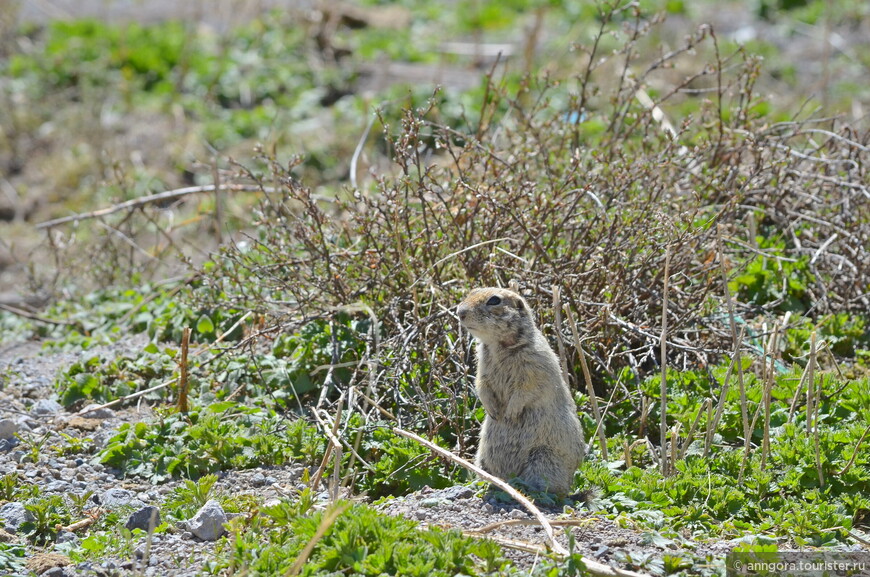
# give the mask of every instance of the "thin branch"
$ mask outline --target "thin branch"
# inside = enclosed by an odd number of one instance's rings
[[[533,503],[503,480],[488,473],[482,469],[423,438],[413,433],[394,427],[393,432],[401,436],[422,444],[439,455],[463,467],[503,490],[516,500],[534,515],[544,530],[549,544],[553,552],[562,557],[568,556],[568,552],[555,538],[552,527],[547,519]]]
[[[125,210],[163,201],[171,200],[198,193],[213,192],[218,188],[214,184],[181,188],[150,195],[134,199],[108,207],[85,213],[76,214],[43,222],[36,225],[36,229],[45,229],[72,222],[105,216]],[[275,189],[256,185],[235,184],[231,185],[221,185],[219,190],[237,192],[256,192],[275,193]]]

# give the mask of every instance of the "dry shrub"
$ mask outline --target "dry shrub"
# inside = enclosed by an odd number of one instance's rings
[[[423,108],[405,110],[397,127],[382,116],[383,145],[394,156],[395,173],[375,175],[370,184],[334,198],[321,198],[293,178],[295,164],[263,156],[264,169],[239,169],[238,183],[259,183],[263,193],[252,235],[223,249],[205,278],[207,291],[197,292],[198,305],[256,310],[268,314],[276,330],[290,330],[313,318],[333,318],[337,312],[375,316],[380,328],[369,333],[367,351],[350,384],[365,384],[381,403],[432,432],[465,430],[469,348],[459,339],[452,308],[471,287],[517,282],[541,316],[550,339],[568,327],[553,327],[552,291],[559,286],[564,304],[573,310],[596,376],[612,375],[629,366],[638,377],[658,366],[665,254],[670,253],[670,284],[667,313],[669,361],[683,367],[706,364],[731,347],[720,262],[733,276],[760,254],[776,262],[804,261],[812,274],[808,295],[809,314],[867,310],[870,285],[870,180],[867,169],[869,136],[826,118],[770,123],[754,90],[759,61],[741,51],[723,58],[712,30],[701,27],[681,48],[663,54],[652,64],[639,56],[639,44],[650,27],[631,6],[602,12],[600,35],[588,46],[577,46],[585,64],[575,79],[526,78],[517,91],[491,73],[481,112],[458,129],[438,121],[440,100],[437,95]],[[670,104],[698,100],[694,115],[671,127],[664,112]],[[738,303],[737,312],[745,317],[779,313],[776,302]],[[785,246],[777,253],[757,244],[753,227],[762,235],[782,237]],[[700,48],[715,56],[699,66],[691,54]],[[645,86],[670,86],[650,99]],[[616,38],[620,46],[611,53],[601,48]],[[577,375],[576,356],[568,355],[569,371]],[[725,255],[717,246],[721,233]]]
[[[667,348],[681,367],[705,364],[732,346],[719,261],[723,255],[730,275],[740,272],[747,262],[766,251],[747,230],[785,238],[786,247],[769,258],[807,261],[815,283],[809,289],[812,314],[867,310],[870,281],[867,133],[860,134],[828,118],[767,124],[753,90],[759,62],[741,51],[722,59],[713,32],[705,27],[640,73],[636,45],[647,26],[629,12],[605,12],[597,45],[623,28],[623,48],[607,56],[586,48],[589,65],[575,80],[578,90],[568,94],[558,81],[527,78],[517,93],[510,93],[492,73],[482,113],[461,131],[428,119],[439,116],[437,96],[421,109],[405,111],[397,128],[382,119],[387,147],[394,155],[396,174],[377,175],[372,185],[335,199],[322,199],[293,179],[293,167],[268,157],[266,175],[244,170],[240,178],[270,187],[277,183],[282,196],[267,195],[259,210],[258,237],[224,251],[211,281],[222,303],[273,314],[277,323],[330,316],[364,302],[378,319],[382,340],[373,338],[355,379],[368,379],[379,399],[435,433],[448,423],[464,430],[457,400],[467,396],[468,347],[456,340],[458,329],[451,309],[471,287],[519,282],[554,338],[552,290],[559,286],[564,303],[574,311],[596,374],[613,376],[625,366],[640,375],[658,366],[665,254],[671,253]],[[692,50],[704,44],[716,57],[651,104],[641,87],[662,83],[679,63],[684,70]],[[671,129],[661,112],[670,102],[699,97],[683,88],[706,84],[695,115]],[[738,304],[738,315],[777,313],[776,304]],[[716,232],[721,230],[726,254],[719,255]],[[579,375],[569,354],[569,371]]]

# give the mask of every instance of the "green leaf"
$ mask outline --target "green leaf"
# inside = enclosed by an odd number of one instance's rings
[[[210,317],[206,315],[202,315],[197,322],[196,328],[198,333],[205,334],[209,334],[214,332],[215,328],[213,323]]]

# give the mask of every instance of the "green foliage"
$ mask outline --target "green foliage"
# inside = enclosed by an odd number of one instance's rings
[[[803,313],[812,305],[807,289],[812,285],[814,278],[808,267],[809,257],[802,257],[795,259],[787,257],[784,250],[784,243],[770,239],[760,238],[760,248],[767,249],[768,256],[757,255],[746,263],[744,271],[729,281],[729,287],[733,294],[742,301],[760,306],[767,306],[776,310]]]
[[[621,524],[646,526],[669,538],[679,534],[700,538],[737,538],[752,535],[785,536],[803,545],[825,546],[848,539],[847,531],[869,506],[865,496],[870,489],[870,447],[862,441],[870,414],[870,398],[867,378],[842,382],[833,371],[815,371],[815,388],[821,390],[818,411],[819,433],[807,432],[803,369],[798,367],[776,374],[772,389],[769,426],[770,448],[762,467],[764,420],[762,402],[763,381],[758,378],[758,361],[744,356],[742,364],[748,415],[753,424],[750,454],[744,454],[740,388],[735,373],[731,372],[729,392],[725,399],[721,420],[708,455],[704,455],[704,439],[709,423],[704,400],[718,401],[728,365],[715,366],[709,371],[668,371],[668,427],[680,432],[677,443],[683,449],[690,441],[685,435],[698,419],[692,443],[686,449],[686,457],[675,462],[676,473],[662,478],[657,462],[650,458],[645,444],[628,448],[641,432],[629,404],[615,403],[610,406],[607,424],[611,463],[601,462],[596,451],[581,468],[578,480],[580,487],[599,487],[601,499],[592,506],[608,511]],[[658,423],[659,379],[651,377],[640,384],[640,391],[651,399],[648,423]]]
[[[18,474],[13,472],[0,477],[0,501],[22,501],[36,496],[39,491],[37,485],[23,481]]]
[[[359,575],[413,575],[451,576],[462,574],[472,576],[494,571],[506,565],[497,545],[464,537],[458,531],[446,531],[432,527],[421,531],[414,522],[384,515],[365,505],[353,505],[340,515],[316,544],[302,570],[301,575],[348,573]],[[269,575],[284,574],[293,564],[331,510],[324,512],[288,511],[286,503],[272,508],[264,508],[245,530],[234,533],[234,545],[226,550],[225,557],[215,568],[245,567],[251,575]],[[259,541],[259,535],[268,535],[268,542],[264,544]]]
[[[163,505],[163,510],[174,518],[183,520],[191,517],[211,499],[217,497],[224,506],[232,502],[233,498],[222,493],[218,494],[213,487],[219,478],[213,474],[207,474],[194,481],[187,478],[183,484],[175,488]]]
[[[102,463],[121,469],[125,474],[138,476],[157,483],[173,477],[196,479],[213,472],[234,468],[246,468],[268,465],[282,465],[295,460],[312,463],[322,444],[322,440],[313,428],[305,424],[302,420],[288,421],[269,411],[247,407],[231,402],[219,402],[187,414],[171,413],[152,423],[123,424],[98,455]]]
[[[52,496],[34,498],[25,504],[25,508],[33,517],[33,521],[27,521],[21,525],[21,532],[32,542],[39,545],[43,545],[54,540],[58,531],[57,527],[69,524],[72,520],[63,498],[57,494]]]
[[[7,572],[11,574],[19,575],[24,574],[25,568],[25,558],[26,550],[24,545],[0,542],[0,571]]]
[[[360,486],[373,498],[406,494],[420,489],[426,486],[437,488],[447,487],[462,480],[462,476],[456,469],[443,466],[440,460],[432,456],[431,451],[418,443],[392,433],[388,426],[380,427],[376,426],[363,442],[364,457],[373,469],[367,472],[360,481]]]
[[[56,385],[61,403],[68,407],[84,400],[107,402],[156,385],[168,379],[175,370],[175,351],[160,348],[150,343],[137,357],[122,356],[112,359],[98,355],[76,363],[57,378]],[[167,393],[163,390],[154,392],[149,398],[156,399],[161,398]]]

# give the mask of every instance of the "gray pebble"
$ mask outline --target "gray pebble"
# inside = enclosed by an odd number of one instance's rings
[[[130,491],[118,488],[110,488],[104,492],[100,499],[100,504],[108,509],[115,509],[127,505],[131,505],[136,506],[136,501]]]
[[[220,504],[215,500],[209,500],[187,523],[188,528],[195,536],[204,541],[213,541],[218,539],[225,531],[223,524],[227,522],[227,518]]]
[[[24,504],[19,502],[10,502],[0,507],[0,520],[2,520],[7,530],[17,533],[21,525],[27,522],[33,522],[34,518],[32,514],[26,510]]]
[[[420,506],[425,507],[432,508],[437,507],[442,504],[442,499],[435,497],[430,497],[420,501]]]
[[[14,434],[20,431],[20,425],[11,419],[2,419],[0,422],[0,439],[7,440],[15,439]]]
[[[85,406],[84,410],[89,412],[83,414],[84,418],[94,419],[98,419],[103,420],[111,418],[115,416],[115,411],[109,408],[102,408],[88,411],[88,409],[100,406],[96,403],[92,403]]]
[[[54,415],[61,411],[63,408],[55,399],[40,399],[35,402],[31,408],[31,413],[36,415],[43,416]]]
[[[526,519],[528,516],[526,512],[518,508],[511,510],[509,514],[508,513],[509,518],[514,519]]]
[[[145,506],[132,513],[128,518],[124,526],[129,530],[138,529],[148,531],[151,526],[152,515],[154,520],[153,527],[156,527],[161,524],[159,508],[152,506]]]
[[[70,483],[66,481],[60,480],[56,480],[50,482],[44,486],[44,490],[48,492],[64,492],[68,491],[70,487]]]
[[[266,482],[266,478],[264,474],[257,471],[251,478],[251,484],[256,487],[263,486]]]
[[[63,567],[56,566],[58,567],[53,567],[49,569],[42,573],[42,577],[66,577],[67,575]]]
[[[461,485],[457,485],[444,489],[440,492],[441,496],[445,499],[451,500],[472,498],[471,497],[475,494],[471,487]]]
[[[78,536],[71,532],[67,531],[62,531],[57,534],[56,541],[58,543],[74,543],[77,547],[80,541]]]

